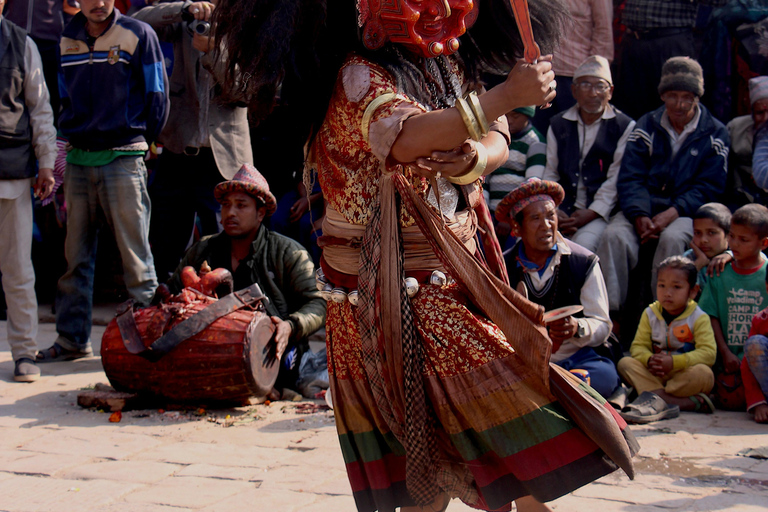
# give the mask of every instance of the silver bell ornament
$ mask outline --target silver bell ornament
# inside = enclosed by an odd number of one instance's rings
[[[418,293],[420,286],[417,279],[409,277],[405,279],[406,292],[409,298],[414,296]]]
[[[430,282],[432,285],[443,286],[447,284],[447,277],[442,271],[436,270],[432,272],[430,278]]]
[[[356,290],[352,290],[347,294],[347,298],[352,306],[357,306],[359,301],[359,292]]]
[[[341,303],[345,302],[347,298],[347,294],[345,288],[333,288],[331,294],[331,298],[333,302],[341,304]]]
[[[318,290],[322,291],[325,285],[328,284],[327,278],[325,277],[324,273],[321,268],[319,268],[315,271],[316,285]]]
[[[328,283],[326,283],[323,287],[321,291],[321,295],[326,301],[330,301],[333,289],[332,285]]]

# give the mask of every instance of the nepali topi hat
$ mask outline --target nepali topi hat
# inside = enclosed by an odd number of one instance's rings
[[[556,207],[560,205],[564,198],[564,190],[560,184],[553,181],[544,180],[534,177],[528,179],[510,192],[501,200],[495,211],[496,219],[500,222],[508,222],[510,217],[514,217],[527,206],[535,202],[548,200],[553,201]]]
[[[758,76],[750,79],[748,83],[750,102],[753,106],[756,101],[768,99],[768,76]]]
[[[573,75],[573,80],[575,83],[577,79],[585,76],[589,76],[599,78],[606,81],[608,84],[613,85],[611,72],[610,69],[610,64],[606,58],[598,55],[593,55],[586,58],[577,68]]]
[[[214,188],[214,195],[217,201],[221,202],[226,195],[235,192],[243,192],[255,198],[266,206],[266,215],[270,216],[276,211],[277,203],[275,196],[270,191],[269,186],[266,180],[260,172],[252,164],[244,163],[231,180],[220,183]]]

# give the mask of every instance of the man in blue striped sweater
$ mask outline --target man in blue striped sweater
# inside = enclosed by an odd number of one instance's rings
[[[62,58],[59,79],[63,111],[60,118],[60,129],[70,142],[64,186],[68,213],[65,247],[68,269],[59,281],[56,303],[57,339],[50,348],[38,353],[37,362],[45,362],[78,359],[92,354],[90,338],[94,268],[98,230],[105,222],[114,233],[123,264],[124,280],[130,296],[138,303],[149,303],[157,284],[148,238],[150,211],[144,155],[166,121],[168,109],[168,82],[157,36],[148,24],[122,15],[114,7],[114,0],[80,0],[81,10],[65,29],[60,46]]]

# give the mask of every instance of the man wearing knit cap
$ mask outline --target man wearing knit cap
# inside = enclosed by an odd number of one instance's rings
[[[494,172],[486,176],[483,186],[485,197],[492,214],[500,202],[508,193],[519,185],[527,178],[534,176],[541,176],[546,160],[546,147],[543,136],[534,126],[531,121],[535,111],[535,106],[519,107],[506,114],[510,135],[509,155],[506,162]],[[502,246],[510,234],[511,228],[508,222],[504,221],[496,224],[496,231]]]
[[[729,155],[729,172],[724,203],[733,210],[747,203],[759,203],[764,204],[768,196],[763,187],[755,184],[756,180],[753,174],[753,142],[757,129],[768,120],[768,76],[758,76],[749,80],[749,95],[751,107],[751,114],[737,117],[730,121],[727,126],[731,139],[731,147]]]
[[[277,358],[282,358],[280,372],[275,386],[278,390],[293,389],[297,379],[301,355],[308,350],[307,337],[325,325],[326,305],[316,286],[313,262],[308,252],[298,242],[270,230],[261,222],[275,212],[277,203],[264,177],[250,164],[244,164],[231,180],[220,183],[214,188],[214,196],[221,205],[222,233],[205,237],[190,248],[167,284],[173,293],[182,290],[181,270],[188,265],[198,270],[206,260],[211,268],[225,268],[231,271],[234,281],[234,290],[240,290],[256,282],[269,300],[265,303],[266,311],[276,325]]]
[[[668,59],[674,56],[694,55],[695,49],[693,29],[696,23],[700,8],[724,6],[728,0],[626,0],[623,7],[621,19],[626,31],[621,39],[621,46],[618,51],[617,82],[618,86],[615,104],[634,119],[658,107],[658,98],[653,92],[659,81],[661,68]]]
[[[649,268],[655,268],[666,257],[684,253],[692,239],[692,216],[702,204],[719,200],[725,187],[729,139],[727,129],[698,102],[704,91],[702,68],[696,61],[687,57],[672,57],[664,64],[658,90],[664,105],[640,118],[627,143],[617,182],[618,199],[621,212],[614,216],[605,230],[598,251],[608,289],[611,311],[616,312],[622,308],[626,299],[630,271],[637,266],[641,245],[651,244],[652,266],[645,262],[639,271],[646,272]],[[651,293],[655,293],[655,272],[651,272]],[[645,277],[639,281],[648,285]]]
[[[549,337],[553,343],[551,361],[568,370],[587,370],[592,387],[608,399],[620,385],[617,370],[612,361],[597,354],[594,349],[606,341],[611,331],[606,290],[597,256],[572,241],[565,240],[558,231],[557,208],[565,198],[563,188],[555,182],[531,178],[509,193],[500,203],[496,211],[497,220],[510,222],[519,240],[505,256],[511,286],[520,290],[524,288],[529,299],[551,311],[565,306],[582,305],[584,310],[547,324]]]
[[[547,162],[543,178],[557,182],[565,189],[565,198],[558,210],[560,232],[594,253],[598,247],[602,234],[617,203],[616,181],[627,140],[635,125],[634,121],[610,104],[613,88],[609,62],[604,57],[590,56],[579,65],[574,74],[574,81],[570,88],[577,104],[552,118],[547,135]]]

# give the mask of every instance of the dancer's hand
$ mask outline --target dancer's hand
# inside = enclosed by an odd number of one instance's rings
[[[471,170],[475,164],[477,153],[475,141],[468,139],[460,146],[449,151],[435,151],[427,158],[420,158],[416,160],[415,170],[419,174],[425,177],[431,177],[439,172],[441,176],[446,177],[456,176],[464,174]]]
[[[545,55],[535,64],[530,64],[520,59],[508,75],[504,83],[502,84],[509,107],[507,111],[522,107],[533,105],[539,106],[551,103],[556,96],[555,88],[556,86],[555,75],[552,69],[552,55]]]

